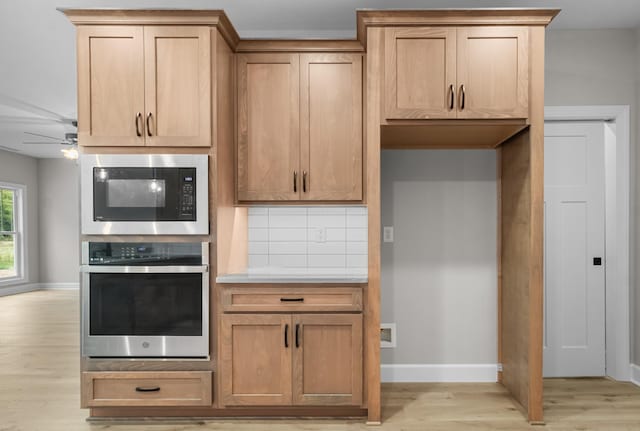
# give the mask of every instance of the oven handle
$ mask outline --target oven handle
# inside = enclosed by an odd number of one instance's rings
[[[208,265],[194,266],[103,266],[81,265],[80,270],[83,273],[204,273],[208,272]]]

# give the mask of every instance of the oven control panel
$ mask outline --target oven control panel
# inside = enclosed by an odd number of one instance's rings
[[[128,242],[88,242],[88,265],[140,266],[177,265],[200,265],[207,264],[203,251],[203,243],[168,243],[160,242],[156,243]]]
[[[195,172],[191,172],[191,169],[180,169],[181,177],[181,193],[180,206],[179,210],[181,219],[191,219],[195,212]]]

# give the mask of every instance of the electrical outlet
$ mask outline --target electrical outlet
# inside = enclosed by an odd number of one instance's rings
[[[394,242],[394,230],[393,226],[385,226],[383,229],[383,242],[387,243],[391,243]]]
[[[315,242],[322,243],[326,242],[327,236],[326,228],[322,227],[320,228],[316,228],[312,229],[312,231],[311,240]]]

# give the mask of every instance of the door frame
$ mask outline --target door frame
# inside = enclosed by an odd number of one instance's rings
[[[544,112],[545,122],[566,121],[605,121],[605,127],[605,257],[605,283],[606,305],[605,309],[606,375],[619,381],[631,381],[631,363],[630,348],[631,334],[630,309],[633,305],[630,294],[631,268],[630,263],[631,251],[630,236],[633,232],[630,222],[633,209],[630,192],[630,109],[628,105],[591,105],[587,106],[546,106]]]

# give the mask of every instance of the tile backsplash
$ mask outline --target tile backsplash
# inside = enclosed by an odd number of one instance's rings
[[[321,274],[339,274],[361,276],[367,274],[367,208],[363,206],[325,206],[321,207],[285,206],[262,206],[249,208],[248,213],[249,262],[248,273]]]

